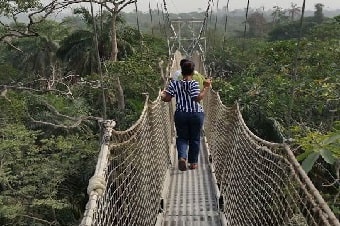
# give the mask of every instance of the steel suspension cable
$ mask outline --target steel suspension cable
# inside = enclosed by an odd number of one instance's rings
[[[168,25],[169,26],[171,31],[172,31],[176,38],[177,36],[177,35],[174,28],[170,22],[170,19],[169,12],[168,12],[166,0],[163,0],[163,5],[165,12],[166,17],[166,21],[165,21]]]
[[[209,11],[213,2],[213,0],[209,0],[208,3],[208,4],[207,8],[205,12],[205,16],[203,20],[203,21],[198,37],[195,42],[193,46],[193,50],[201,38],[202,34],[206,31],[206,27],[207,21],[209,17]],[[192,50],[191,53],[192,55]]]

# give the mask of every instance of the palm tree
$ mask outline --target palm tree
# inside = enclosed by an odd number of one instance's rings
[[[288,10],[291,20],[292,21],[294,21],[296,15],[298,15],[301,11],[300,7],[299,6],[298,8],[296,3],[291,3],[291,8],[289,9]]]
[[[56,74],[56,68],[59,68],[60,63],[55,55],[58,48],[58,40],[67,32],[55,22],[46,20],[38,24],[34,25],[33,29],[37,32],[37,36],[11,40],[12,46],[8,47],[7,59],[13,66],[21,71],[23,79],[27,79],[33,85],[32,80],[40,80],[40,88],[50,88],[49,85],[54,81]],[[15,48],[11,47],[15,46]]]
[[[67,65],[67,71],[72,71],[75,73],[82,75],[86,75],[99,72],[98,69],[97,51],[94,45],[94,41],[95,35],[93,29],[93,24],[94,22],[99,29],[97,30],[99,57],[100,55],[100,62],[111,59],[111,44],[110,39],[111,15],[106,11],[102,12],[102,15],[98,15],[94,19],[87,9],[83,8],[78,8],[73,13],[81,15],[83,21],[86,26],[82,29],[76,30],[64,39],[61,41],[59,50],[57,52],[57,56],[61,58]],[[119,58],[120,59],[132,54],[134,50],[130,42],[125,40],[123,36],[128,28],[127,29],[125,25],[117,28],[119,29],[117,33],[122,35],[118,35],[117,45],[121,51]],[[125,23],[120,16],[116,20],[119,25]],[[74,21],[69,18],[68,21]],[[63,24],[67,24],[64,20]]]
[[[106,11],[101,12],[101,15],[98,15],[93,18],[87,9],[83,8],[79,8],[74,11],[75,14],[81,15],[86,25],[86,29],[74,31],[74,32],[63,40],[57,53],[57,54],[67,65],[67,71],[72,71],[75,73],[82,75],[86,75],[94,73],[99,73],[99,63],[108,60],[115,62],[118,59],[124,59],[130,56],[134,53],[134,49],[133,45],[137,45],[141,37],[140,33],[135,29],[125,26],[124,22],[119,15],[115,18],[115,29],[116,41],[114,45],[111,38],[112,32],[112,15],[110,12]],[[119,75],[111,75],[115,81],[114,83],[118,102],[118,108],[122,110],[125,108],[124,92],[120,82]],[[119,48],[119,52],[115,53],[116,57],[112,57],[112,50],[115,45]],[[94,23],[97,28],[97,35],[93,32],[93,27]],[[100,61],[97,58],[97,48],[93,46],[97,44],[99,53]],[[98,44],[94,42],[96,35],[98,40]]]
[[[109,1],[104,1],[103,6],[104,7],[111,13],[111,60],[113,61],[117,61],[118,50],[117,39],[117,29],[116,24],[118,16],[122,9],[124,9],[126,6],[137,2],[137,0],[113,0]],[[111,6],[108,4],[113,4],[113,7],[109,7]]]
[[[278,24],[282,22],[286,19],[285,13],[287,13],[282,8],[278,6],[274,6],[273,9],[274,9],[271,15],[272,15],[273,18],[272,21],[273,24]]]
[[[266,21],[262,13],[256,12],[254,12],[249,16],[247,21],[249,25],[249,33],[251,37],[261,37],[265,34],[264,33]]]
[[[314,13],[314,17],[316,22],[318,23],[322,23],[324,19],[323,9],[324,5],[320,3],[316,3],[318,4],[315,4],[315,7],[316,11]]]

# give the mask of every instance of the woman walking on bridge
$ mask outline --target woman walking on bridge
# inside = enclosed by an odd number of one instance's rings
[[[175,125],[177,134],[176,143],[178,154],[178,164],[179,170],[184,171],[187,169],[187,161],[188,161],[190,169],[196,169],[198,166],[198,159],[200,148],[200,133],[203,125],[204,115],[203,108],[199,102],[203,99],[211,85],[211,80],[208,79],[204,81],[204,88],[200,91],[199,83],[193,79],[195,64],[191,61],[187,61],[181,67],[183,76],[182,80],[177,80],[171,81],[167,89],[161,92],[161,99],[166,102],[171,101],[172,97],[176,97],[176,109],[174,117]]]

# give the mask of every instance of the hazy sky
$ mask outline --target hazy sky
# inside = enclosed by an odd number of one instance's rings
[[[166,0],[167,6],[169,13],[174,13],[194,11],[205,11],[208,5],[208,0]],[[279,6],[285,9],[290,7],[292,1],[302,8],[303,0],[279,0],[281,1],[273,0],[250,0],[250,7],[254,9],[265,7],[265,9],[272,9],[273,6]],[[324,10],[340,9],[340,0],[306,0],[306,10],[315,10],[314,5],[317,3],[322,3],[324,6]],[[157,2],[159,5],[163,5],[163,0],[138,0],[138,9],[141,11],[148,11],[150,1],[151,8],[156,9],[157,7]],[[229,10],[240,9],[246,8],[247,4],[247,0],[229,0]],[[220,9],[227,4],[227,0],[219,0],[219,7]],[[125,11],[134,11],[134,6],[129,6]],[[214,0],[213,10],[216,10],[218,1]]]

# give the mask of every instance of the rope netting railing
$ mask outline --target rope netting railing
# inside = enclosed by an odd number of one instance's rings
[[[287,145],[271,143],[260,139],[250,132],[243,120],[237,104],[231,108],[223,105],[217,92],[211,91],[204,101],[206,115],[204,129],[210,152],[210,160],[212,161],[220,193],[220,207],[224,214],[226,225],[297,225],[301,226],[308,225],[340,225],[338,220],[330,209],[299,164]]]
[[[88,188],[88,193],[90,197],[81,225],[103,225],[107,226],[112,225],[116,226],[137,225],[154,225],[161,210],[162,206],[162,192],[166,174],[171,162],[171,151],[173,132],[170,118],[172,110],[170,105],[157,99],[153,102],[146,101],[144,109],[140,118],[133,127],[125,131],[112,131],[111,140],[103,139],[103,143],[100,155],[98,160],[97,169],[101,168],[103,172],[97,172],[90,180]],[[101,152],[108,150],[106,154]],[[101,164],[107,164],[103,167]]]

